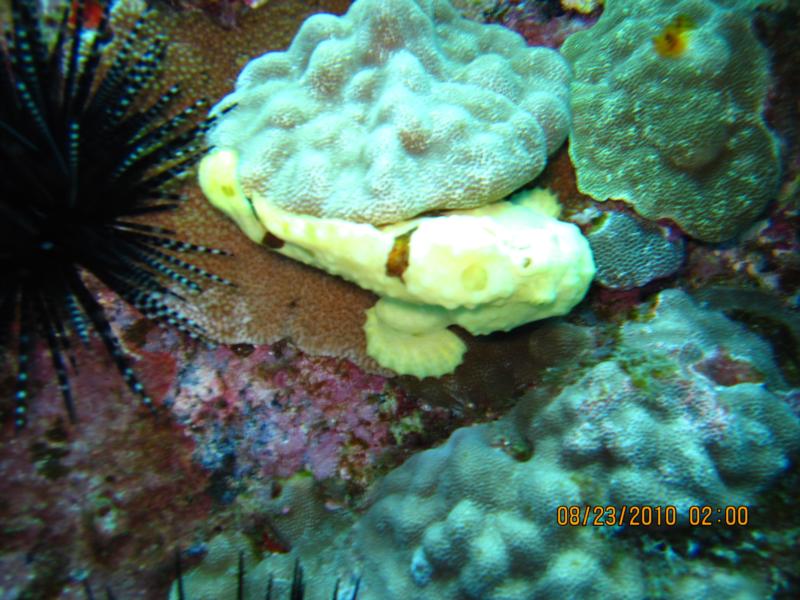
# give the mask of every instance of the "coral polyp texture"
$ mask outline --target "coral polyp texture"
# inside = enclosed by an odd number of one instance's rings
[[[505,331],[532,321],[569,312],[582,299],[594,274],[594,265],[588,243],[576,226],[557,220],[560,209],[557,199],[543,190],[521,193],[514,199],[475,209],[450,211],[445,214],[415,218],[378,228],[372,224],[295,214],[282,209],[262,197],[246,198],[236,179],[237,156],[230,150],[220,150],[204,158],[198,171],[202,188],[212,203],[230,215],[244,231],[291,258],[341,276],[381,295],[377,305],[368,311],[365,327],[368,354],[384,367],[421,378],[452,372],[461,362],[466,346],[447,326],[458,325],[475,334]]]
[[[533,179],[545,166],[547,155],[563,144],[569,124],[568,94],[570,71],[564,59],[551,49],[527,47],[522,37],[497,25],[484,25],[465,20],[446,0],[396,1],[358,0],[344,16],[314,15],[303,24],[287,52],[272,52],[251,61],[239,75],[235,91],[220,102],[212,112],[221,118],[209,136],[212,145],[239,153],[238,177],[247,196],[259,196],[285,210],[316,216],[377,224],[393,223],[433,210],[473,208],[496,201]]]
[[[221,343],[272,343],[289,338],[308,354],[347,358],[372,371],[379,370],[374,361],[365,355],[362,327],[363,313],[375,300],[372,294],[343,281],[285,258],[253,244],[222,214],[207,203],[195,181],[190,181],[182,189],[188,200],[182,209],[170,214],[165,226],[200,240],[213,240],[214,245],[229,252],[235,259],[206,255],[197,255],[195,263],[234,282],[235,286],[209,286],[199,295],[192,298],[193,315],[212,339]],[[302,22],[313,12],[341,13],[347,9],[347,0],[321,0],[302,2],[298,1],[270,2],[243,15],[234,33],[221,29],[199,12],[158,11],[158,18],[146,23],[168,36],[171,43],[164,63],[163,76],[167,82],[178,81],[189,97],[222,98],[231,88],[247,57],[258,56],[266,51],[287,47]],[[115,15],[127,8],[132,0],[125,0],[115,8]]]
[[[562,47],[562,53],[574,66],[575,80],[572,86],[573,127],[570,139],[570,155],[575,165],[579,190],[601,201],[611,198],[627,201],[646,219],[672,218],[691,236],[714,243],[732,237],[755,218],[777,193],[780,173],[778,144],[761,116],[769,85],[768,56],[752,31],[749,12],[739,3],[698,0],[609,0],[598,23],[589,30],[572,34]]]
[[[676,526],[688,531],[690,506],[754,505],[761,491],[790,465],[790,458],[800,447],[800,421],[787,402],[789,394],[763,340],[715,312],[700,307],[681,291],[661,292],[650,310],[623,327],[613,355],[589,368],[548,401],[532,393],[509,417],[495,423],[457,430],[444,446],[418,454],[387,476],[374,491],[372,505],[356,525],[346,555],[362,561],[364,577],[363,598],[470,599],[708,597],[730,596],[731,585],[740,587],[745,598],[766,597],[769,583],[756,574],[700,560],[690,564],[673,554],[671,563],[653,563],[619,541],[624,527],[558,526],[558,506],[675,506]],[[656,572],[668,581],[666,590],[649,573]],[[723,371],[739,373],[737,377],[720,376]]]
[[[754,518],[759,511],[775,531],[773,544],[785,534],[788,545],[796,538],[791,524],[776,517],[765,493],[790,466],[800,447],[800,417],[791,402],[797,391],[789,389],[764,340],[717,312],[699,305],[681,290],[664,290],[619,329],[613,347],[572,372],[565,385],[538,389],[524,396],[510,414],[494,422],[458,429],[440,447],[420,452],[378,481],[365,499],[365,510],[353,516],[327,510],[309,478],[288,480],[280,495],[262,502],[277,530],[291,542],[291,554],[265,554],[258,564],[247,563],[251,584],[273,571],[288,581],[294,559],[308,566],[309,581],[326,582],[356,573],[362,577],[359,597],[365,600],[444,600],[614,598],[626,599],[727,597],[766,598],[789,573],[760,547],[763,521],[749,522],[747,527],[691,526],[692,507],[744,506]],[[639,527],[621,512],[623,506],[674,512],[674,523]],[[625,523],[611,523],[611,512],[603,512],[602,524],[585,526],[558,507],[575,507],[581,516],[586,507],[611,507]],[[216,557],[210,557],[190,575],[195,595],[215,589]],[[225,568],[236,568],[236,554],[229,550]]]
[[[622,212],[610,212],[604,216],[603,220],[587,234],[597,268],[596,280],[601,284],[612,289],[628,290],[641,287],[656,279],[670,276],[679,269],[685,258],[684,243],[682,239],[670,239],[669,234],[656,224],[643,221]]]
[[[28,418],[29,375],[31,360],[40,341],[46,344],[69,417],[76,417],[69,375],[74,369],[74,345],[88,342],[93,331],[98,334],[129,388],[150,408],[153,402],[137,378],[94,292],[99,282],[147,316],[199,336],[203,330],[181,311],[181,299],[200,291],[203,282],[224,280],[189,262],[185,254],[220,254],[215,250],[176,239],[172,230],[143,222],[143,216],[173,211],[183,198],[166,185],[190,169],[205,148],[202,133],[208,123],[198,119],[203,101],[181,104],[179,85],[167,87],[157,101],[148,102],[168,45],[163,36],[143,34],[152,12],[143,13],[131,31],[115,40],[105,4],[77,2],[68,7],[53,4],[57,24],[45,25],[38,0],[13,0],[0,49],[0,264],[4,279],[0,294],[0,348],[16,352],[18,366],[13,413],[16,427],[24,426]]]

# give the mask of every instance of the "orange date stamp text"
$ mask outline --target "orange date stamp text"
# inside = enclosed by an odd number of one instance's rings
[[[675,505],[559,505],[556,511],[556,522],[558,526],[617,526],[640,527],[703,526],[746,526],[749,522],[749,506],[722,506],[718,507],[707,505],[689,507],[687,514],[681,515]]]

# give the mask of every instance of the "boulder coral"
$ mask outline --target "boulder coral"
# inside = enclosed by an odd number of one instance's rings
[[[150,220],[228,251],[233,257],[199,256],[196,264],[235,282],[236,286],[210,289],[193,298],[193,317],[206,331],[210,338],[223,343],[271,343],[290,338],[305,353],[346,359],[371,372],[387,374],[367,353],[363,328],[365,311],[376,302],[376,295],[343,280],[306,266],[251,243],[237,227],[205,201],[196,181],[187,181],[183,192],[188,199],[184,208],[165,218]],[[339,0],[321,0],[309,3],[270,3],[242,15],[235,32],[225,32],[197,13],[163,13],[156,21],[159,33],[169,36],[171,42],[165,62],[164,87],[177,80],[190,97],[219,97],[231,89],[239,72],[249,57],[286,47],[303,20],[315,12],[342,13],[350,3]],[[139,3],[135,0],[125,0],[114,9],[118,27],[130,26]],[[480,371],[491,381],[501,376],[498,370],[503,362],[481,365]],[[478,345],[502,356],[502,341],[487,338]],[[458,396],[472,393],[462,388]],[[470,340],[465,340],[468,346],[475,346]]]
[[[375,0],[358,0],[343,17],[319,14],[306,20],[286,52],[271,52],[249,62],[237,80],[236,88],[211,111],[220,118],[208,139],[217,148],[236,151],[239,155],[238,178],[247,196],[259,196],[285,210],[314,216],[377,224],[393,223],[435,210],[472,208],[497,201],[534,178],[545,166],[547,155],[563,144],[569,124],[568,91],[570,71],[564,60],[551,49],[527,47],[522,37],[498,25],[483,25],[466,20],[445,0],[383,2]]]
[[[366,500],[364,512],[350,517],[351,525],[338,519],[335,536],[330,531],[334,519],[289,513],[287,519],[307,523],[305,530],[277,523],[296,543],[294,556],[310,566],[309,581],[329,581],[356,572],[361,576],[360,599],[438,599],[620,598],[624,599],[722,597],[762,598],[768,596],[776,566],[768,553],[759,558],[767,568],[757,570],[739,561],[749,545],[751,556],[761,553],[755,521],[746,527],[694,527],[691,520],[703,513],[691,507],[744,507],[755,518],[765,493],[787,469],[800,446],[800,419],[789,403],[792,396],[764,341],[714,310],[702,307],[680,290],[663,291],[630,322],[620,327],[613,351],[597,357],[551,394],[540,389],[526,395],[509,415],[494,422],[457,429],[442,446],[416,454],[377,483]],[[250,572],[290,572],[291,561],[285,556],[267,555]],[[276,515],[313,494],[297,495],[295,491],[264,505]],[[769,507],[764,505],[764,520],[793,539],[791,523],[777,523]],[[743,538],[742,555],[730,550],[730,535]],[[588,506],[591,510],[586,524],[581,523]],[[206,565],[197,568],[200,581]]]
[[[762,340],[715,312],[700,307],[683,293],[672,289],[658,295],[650,311],[622,328],[615,353],[587,370],[548,401],[533,394],[521,402],[508,420],[457,430],[443,446],[418,454],[387,476],[374,491],[372,505],[355,526],[349,551],[363,560],[364,598],[650,598],[658,582],[648,577],[646,562],[614,539],[625,527],[567,525],[558,522],[559,507],[616,506],[674,507],[675,526],[691,536],[688,526],[692,506],[752,506],[758,494],[789,466],[791,455],[800,448],[800,421],[786,402],[785,387]],[[704,366],[723,355],[744,374],[738,380],[719,380]],[[675,567],[675,588],[698,585],[692,574],[699,565]],[[734,573],[710,566],[709,590],[728,589],[721,583]],[[739,584],[759,598],[766,586],[760,578],[743,575]]]

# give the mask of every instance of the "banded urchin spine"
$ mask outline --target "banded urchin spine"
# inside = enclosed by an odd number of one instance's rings
[[[75,421],[75,411],[69,377],[74,364],[71,349],[75,341],[88,342],[92,330],[97,333],[129,388],[152,410],[152,404],[109,324],[109,318],[87,284],[87,272],[149,318],[172,325],[194,337],[203,337],[201,327],[181,313],[182,292],[198,292],[201,280],[230,283],[180,257],[194,253],[220,254],[224,252],[175,239],[171,230],[141,222],[140,216],[174,210],[182,201],[181,196],[169,190],[171,182],[190,168],[204,152],[203,137],[211,121],[198,119],[204,101],[178,108],[180,89],[176,84],[149,106],[140,107],[143,97],[159,76],[166,52],[166,39],[144,35],[146,21],[155,13],[145,11],[127,34],[113,44],[108,5],[103,1],[99,25],[91,31],[84,26],[86,10],[85,0],[77,0],[65,8],[58,26],[44,26],[38,0],[11,0],[11,21],[4,26],[0,52],[0,348],[17,355],[14,420],[17,429],[27,424],[30,364],[38,339],[46,342],[68,416]]]
[[[302,566],[299,561],[295,561],[292,578],[288,592],[288,600],[304,600],[306,596],[306,585]],[[175,570],[176,577],[170,597],[179,600],[193,600],[186,595],[180,552],[176,550]],[[235,574],[236,582],[235,598],[231,596],[230,600],[243,600],[246,596],[251,597],[253,593],[246,593],[245,578],[244,553],[239,552],[237,570]],[[361,579],[357,576],[351,583],[349,590],[340,590],[340,580],[336,579],[332,592],[331,600],[357,600]],[[278,600],[274,591],[276,587],[274,576],[270,574],[263,588],[263,595],[258,595],[266,600]],[[86,600],[95,600],[95,596],[88,578],[83,580],[83,586]],[[112,600],[116,599],[110,588],[106,588],[106,600]],[[227,600],[219,598],[215,600]],[[316,598],[320,594],[315,594]]]

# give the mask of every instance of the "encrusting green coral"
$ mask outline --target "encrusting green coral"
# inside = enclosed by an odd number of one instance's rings
[[[599,200],[620,199],[630,203],[641,216],[652,220],[672,218],[691,236],[710,242],[727,240],[752,221],[777,193],[780,170],[777,141],[761,117],[769,83],[767,54],[753,33],[748,12],[738,3],[703,0],[610,0],[596,26],[569,36],[561,53],[573,63],[575,75],[572,91],[573,123],[569,151],[576,170],[579,190]]]

